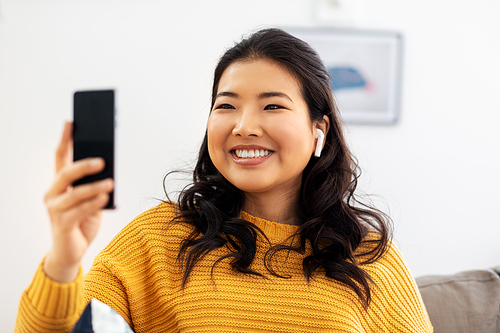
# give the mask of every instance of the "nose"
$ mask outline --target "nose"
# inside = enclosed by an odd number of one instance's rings
[[[247,137],[255,136],[256,137],[261,137],[263,133],[263,130],[260,124],[260,117],[258,111],[248,109],[240,111],[238,116],[234,127],[231,133],[236,136]]]

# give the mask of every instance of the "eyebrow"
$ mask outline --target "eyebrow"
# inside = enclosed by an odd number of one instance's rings
[[[262,99],[274,97],[280,97],[285,98],[293,102],[293,101],[289,96],[284,93],[280,92],[264,92],[259,95],[259,99]]]
[[[264,99],[274,97],[278,97],[285,98],[293,102],[293,101],[287,94],[280,92],[264,92],[260,94],[259,94],[258,98],[260,99]],[[216,98],[222,97],[226,97],[239,98],[239,95],[236,93],[228,91],[222,91],[216,95]]]

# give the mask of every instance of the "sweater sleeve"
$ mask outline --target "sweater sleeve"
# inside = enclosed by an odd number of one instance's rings
[[[126,290],[121,281],[117,276],[110,268],[113,265],[108,263],[105,257],[101,254],[95,258],[94,262],[90,270],[84,278],[85,292],[85,299],[87,303],[93,298],[97,299],[111,307],[125,319],[130,327],[133,327]]]
[[[92,298],[96,298],[112,307],[131,325],[131,321],[125,289],[117,278],[111,272],[100,257],[96,257],[93,266],[87,275],[83,277],[81,267],[77,278],[72,283],[59,283],[52,280],[46,275],[43,269],[43,262],[39,265],[31,284],[22,295],[17,315],[15,333],[34,332],[70,332],[80,316],[85,306]]]
[[[44,273],[42,261],[37,270],[30,286],[26,289],[22,295],[18,311],[15,328],[15,333],[54,332],[70,332],[72,328],[78,319],[85,305],[83,286],[82,268],[81,267],[78,276],[72,283],[59,283],[52,280]]]
[[[373,289],[372,302],[369,309],[372,319],[372,323],[379,327],[383,327],[390,332],[425,333],[434,332],[421,296],[415,281],[408,269],[400,253],[394,244],[391,244],[389,250],[379,261],[376,265],[367,265],[366,270],[374,281],[376,285]]]
[[[89,272],[83,277],[81,268],[77,279],[71,283],[65,284],[58,283],[47,277],[43,270],[43,262],[39,267],[31,284],[22,296],[16,321],[15,332],[70,332],[87,304],[93,297],[113,308],[133,327],[128,291],[132,290],[135,296],[139,294],[146,298],[143,294],[141,277],[144,272],[136,272],[150,260],[150,253],[147,249],[147,238],[158,234],[163,235],[163,231],[165,220],[169,221],[176,214],[172,205],[162,205],[140,215],[121,231],[115,237],[96,257]],[[136,281],[132,286],[130,281]],[[152,232],[152,228],[157,231]]]

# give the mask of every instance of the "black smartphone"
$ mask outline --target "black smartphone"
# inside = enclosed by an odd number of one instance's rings
[[[94,175],[88,176],[74,182],[73,186],[92,182],[107,178],[114,178],[114,153],[115,131],[115,94],[114,90],[95,90],[93,91],[78,91],[74,93],[73,141],[74,139],[73,160],[75,161],[89,157],[102,157],[105,161],[105,167],[102,172]],[[110,192],[110,197],[105,209],[115,209],[114,192]]]

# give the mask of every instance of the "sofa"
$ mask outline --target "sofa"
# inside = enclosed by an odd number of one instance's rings
[[[434,329],[434,333],[485,333],[500,332],[500,266],[492,269],[464,271],[453,275],[446,275],[424,276],[415,278]]]

